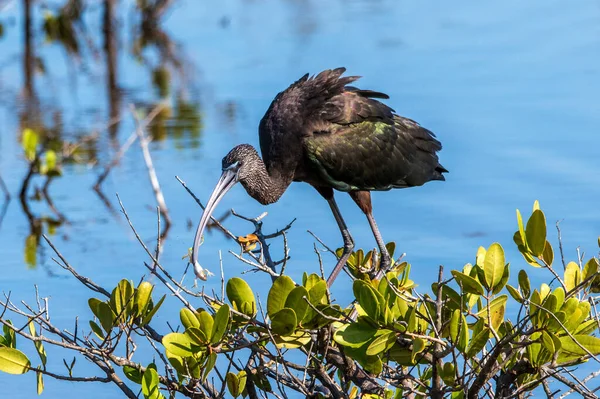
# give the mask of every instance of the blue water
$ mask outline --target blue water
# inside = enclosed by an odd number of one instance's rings
[[[187,99],[200,102],[203,127],[199,139],[186,135],[151,144],[152,155],[173,222],[160,259],[163,265],[176,275],[186,267],[182,258],[194,239],[187,222],[197,223],[201,211],[173,176],[179,175],[202,200],[207,199],[220,174],[220,160],[232,146],[245,142],[258,146],[257,125],[275,94],[305,73],[344,65],[350,74],[363,75],[357,86],[390,94],[389,104],[400,114],[412,118],[436,133],[444,145],[440,161],[450,171],[445,182],[434,182],[419,188],[373,194],[375,216],[385,240],[396,242],[413,266],[413,277],[427,291],[441,263],[447,271],[473,261],[478,245],[503,244],[514,273],[525,267],[538,285],[549,278],[543,271],[529,267],[515,249],[511,237],[516,228],[515,208],[527,213],[537,198],[548,218],[550,238],[556,243],[553,223],[560,219],[567,258],[575,259],[577,246],[595,254],[600,221],[597,204],[600,193],[600,137],[600,4],[596,1],[563,2],[553,1],[440,2],[267,0],[257,1],[228,0],[207,2],[179,1],[169,11],[164,26],[184,59],[186,74],[175,84]],[[50,300],[54,324],[71,330],[75,313],[84,321],[91,316],[86,303],[91,294],[50,259],[55,255],[43,242],[38,249],[35,268],[24,262],[24,248],[30,225],[18,202],[18,190],[27,170],[18,139],[20,131],[18,115],[23,81],[20,60],[22,53],[21,3],[7,2],[0,14],[5,32],[0,44],[0,173],[13,197],[0,227],[1,291],[11,291],[13,299],[32,301],[35,283]],[[58,228],[51,239],[78,272],[111,289],[121,277],[139,281],[147,258],[120,214],[109,211],[90,188],[102,168],[91,165],[68,166],[50,188],[52,200],[69,221]],[[36,77],[36,87],[46,112],[61,111],[65,137],[100,129],[108,118],[102,59],[86,61],[88,72],[77,72],[59,46],[45,44],[39,32],[37,52],[45,59],[46,75]],[[297,218],[289,234],[291,260],[286,271],[297,281],[304,271],[319,271],[308,228],[334,248],[342,243],[327,204],[309,185],[293,184],[279,202],[264,209],[237,186],[215,212],[218,217],[231,208],[249,217],[268,211],[263,230],[270,232]],[[140,235],[151,245],[156,235],[155,203],[139,147],[136,143],[102,186],[114,208],[118,191]],[[119,139],[122,143],[134,129],[127,103],[156,101],[149,72],[128,53],[130,36],[126,28],[121,32],[118,81],[125,93]],[[200,253],[202,264],[217,273],[222,249],[226,277],[240,276],[247,267],[226,252],[240,249],[218,232],[207,235]],[[46,378],[45,398],[58,398],[66,393],[91,398],[111,397],[119,393],[116,387],[59,382]],[[368,249],[376,246],[365,219],[347,195],[338,194],[338,203],[358,246]],[[0,374],[0,384],[7,398],[35,397],[34,374],[16,377]],[[177,322],[178,302],[171,297],[156,323],[158,331],[168,331],[164,321]],[[237,236],[252,233],[252,225],[229,216],[226,224]],[[100,131],[99,164],[104,165],[113,153],[105,131]],[[87,11],[90,32],[100,32],[100,9],[96,5]],[[342,304],[349,300],[345,275],[334,284],[334,294]],[[62,354],[47,347],[51,367],[62,372]],[[53,212],[42,202],[31,202],[33,214],[50,216]],[[269,280],[265,275],[245,274],[252,286],[266,286]],[[92,375],[97,369],[79,359],[76,375]],[[206,281],[204,289],[220,291],[220,279]],[[133,5],[122,5],[124,27]],[[141,362],[151,362],[152,352],[137,353]],[[281,255],[281,243],[271,245],[274,257]],[[333,257],[324,257],[328,269],[334,265]],[[33,349],[20,345],[35,360]],[[92,36],[101,49],[100,37]]]

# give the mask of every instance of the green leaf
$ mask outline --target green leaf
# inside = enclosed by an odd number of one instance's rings
[[[267,302],[267,313],[270,317],[285,307],[286,300],[291,291],[296,287],[292,279],[288,276],[280,276],[274,281],[272,286],[268,293]]]
[[[588,335],[594,332],[598,327],[597,321],[595,319],[591,319],[582,323],[575,329],[574,334],[587,335]]]
[[[205,381],[209,374],[215,366],[217,358],[217,354],[213,351],[208,357],[203,369],[202,374],[201,381]]]
[[[104,339],[105,337],[105,336],[100,326],[95,322],[91,320],[90,319],[89,324],[92,330],[100,339]]]
[[[34,340],[34,345],[42,363],[42,364],[45,369],[47,359],[47,355],[44,348],[43,343],[41,340]],[[30,335],[34,337],[38,337],[37,332],[36,334],[35,326],[32,319],[29,322],[29,327]]]
[[[254,294],[248,284],[241,278],[234,277],[229,280],[226,287],[227,296],[234,309],[239,311],[244,314],[252,317],[256,314],[257,310]]]
[[[43,393],[44,387],[43,376],[42,372],[38,369],[38,371],[36,371],[36,380],[37,390],[37,394],[40,395]]]
[[[19,350],[14,348],[8,347],[0,347],[0,371],[11,374],[23,374],[29,371],[31,363],[25,354]]]
[[[210,339],[214,326],[214,320],[212,316],[209,312],[203,310],[196,314],[200,324],[199,328],[203,331],[203,332],[207,339]]]
[[[136,384],[141,384],[143,375],[137,368],[126,365],[124,366],[123,367],[123,372],[126,377],[133,382],[138,383]]]
[[[411,360],[414,364],[416,361],[416,357],[419,353],[423,352],[426,346],[426,343],[424,339],[417,337],[418,338],[414,338],[412,344]]]
[[[289,335],[285,336],[275,336],[275,342],[279,348],[297,349],[305,345],[311,341],[311,335],[308,333],[300,330],[296,330],[295,332]]]
[[[150,399],[155,399],[163,397],[160,393],[158,385],[159,383],[159,377],[157,372],[155,368],[148,366],[143,374],[142,379],[142,392],[145,398]]]
[[[242,370],[238,373],[237,378],[238,376],[239,388],[240,394],[244,395],[244,390],[246,386],[247,378],[247,374],[245,370]]]
[[[294,331],[297,324],[297,318],[295,313],[293,309],[287,308],[283,308],[271,316],[271,327],[274,334],[285,336],[290,334]]]
[[[195,313],[188,309],[188,308],[185,307],[180,310],[180,320],[185,329],[192,327],[200,328],[200,322],[197,317]]]
[[[519,286],[521,290],[522,294],[524,298],[529,298],[529,297],[531,293],[530,282],[527,274],[524,270],[520,270],[518,277]]]
[[[156,305],[154,305],[148,313],[144,317],[142,322],[142,326],[148,324],[159,309],[164,301],[167,295],[163,295]]]
[[[362,280],[355,280],[353,284],[353,291],[357,301],[367,314],[370,317],[374,320],[379,320],[381,313],[381,308],[385,305],[385,301],[381,294],[370,285]]]
[[[517,302],[522,303],[523,303],[523,298],[517,289],[511,286],[512,285],[507,285],[506,287],[509,293]]]
[[[154,286],[150,283],[146,281],[142,281],[139,285],[135,291],[134,298],[134,304],[137,310],[137,316],[143,316],[146,312],[151,300],[151,296]]]
[[[506,285],[509,279],[510,275],[510,269],[509,264],[505,264],[504,271],[500,282],[493,289],[491,294],[496,295],[501,292]]]
[[[554,340],[551,334],[551,333],[548,332],[544,330],[541,335],[542,345],[549,353],[554,353],[557,349],[555,346]]]
[[[526,232],[527,244],[532,254],[537,257],[541,256],[543,254],[546,242],[546,222],[545,217],[542,211],[537,208],[532,214],[527,223],[526,228]]]
[[[228,372],[226,376],[226,381],[228,389],[230,393],[234,398],[239,396],[241,392],[239,388],[239,381],[237,375],[231,372]]]
[[[451,362],[445,362],[443,365],[442,369],[440,374],[441,374],[443,380],[447,385],[452,386],[455,384],[456,380],[456,374],[455,365]]]
[[[471,358],[481,351],[484,347],[488,341],[489,337],[490,331],[486,326],[475,336],[473,338],[466,352],[466,357]]]
[[[171,333],[164,336],[162,340],[163,345],[167,351],[175,355],[182,357],[187,357],[193,354],[192,346],[192,342],[190,338],[186,335],[181,333]]]
[[[450,321],[449,328],[450,337],[452,342],[455,343],[457,342],[461,319],[461,312],[459,309],[455,309],[452,314]]]
[[[483,264],[483,268],[485,275],[485,280],[488,286],[491,289],[495,288],[501,282],[505,267],[505,257],[503,247],[498,243],[493,243],[487,250]]]
[[[518,209],[516,210],[518,226],[519,230],[518,231],[521,243],[526,245],[526,235],[521,214],[519,210]]]
[[[229,323],[230,313],[230,309],[227,304],[223,304],[216,313],[214,317],[214,321],[213,328],[210,341],[211,344],[215,344],[221,341],[227,329]]]
[[[111,307],[115,315],[118,316],[119,323],[124,323],[128,317],[132,314],[134,290],[133,284],[128,280],[122,279],[111,293],[110,302]]]
[[[22,135],[22,146],[25,153],[26,159],[31,162],[35,159],[37,146],[39,141],[39,137],[37,133],[31,129],[25,128]]]
[[[584,281],[593,276],[598,272],[599,266],[598,261],[593,257],[588,260],[588,261],[585,265],[583,271],[582,279],[580,280]]]
[[[298,323],[302,321],[308,310],[308,306],[309,294],[305,287],[299,286],[291,290],[285,302],[285,307],[290,308],[294,310],[296,314]],[[303,298],[306,297],[306,300]]]
[[[462,273],[455,270],[450,271],[454,277],[463,290],[468,293],[479,295],[483,295],[484,291],[483,286],[477,280],[473,278],[468,275]]]
[[[310,302],[315,306],[319,304],[327,304],[327,287],[326,283],[323,279],[319,279],[319,281],[315,282],[310,288],[306,287],[308,289]]]
[[[185,335],[189,337],[190,341],[194,344],[200,346],[204,346],[208,344],[209,343],[209,339],[207,336],[204,331],[199,328],[195,327],[190,327],[185,330]]]
[[[600,354],[600,338],[595,337],[587,335],[573,335],[577,342],[591,353],[594,355]],[[561,336],[560,339],[562,350],[565,354],[577,356],[583,356],[588,353],[583,349],[569,336]]]
[[[490,319],[492,327],[497,330],[504,320],[504,316],[508,295],[501,295],[492,300],[489,305]],[[477,315],[484,320],[487,325],[488,319],[488,308],[486,305]]]
[[[377,330],[369,325],[359,322],[355,323],[345,324],[334,331],[334,341],[343,346],[354,348],[359,348],[374,337],[377,331]]]
[[[97,312],[98,312],[97,316],[102,326],[107,333],[111,333],[110,332],[114,326],[115,316],[108,303],[104,302],[99,302],[97,305]]]
[[[569,262],[566,267],[564,274],[564,281],[567,291],[572,291],[581,281],[581,270],[579,266],[574,262]]]
[[[547,241],[546,241],[544,249],[542,256],[542,258],[548,265],[552,265],[554,258],[554,253],[551,244]]]
[[[376,336],[374,340],[369,344],[366,350],[366,354],[369,356],[374,356],[378,354],[388,350],[393,346],[396,341],[396,333],[393,331],[385,329],[378,331]]]

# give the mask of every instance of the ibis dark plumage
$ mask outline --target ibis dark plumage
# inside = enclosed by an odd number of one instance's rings
[[[432,180],[445,180],[443,173],[448,171],[439,164],[437,153],[442,147],[433,133],[412,120],[400,116],[379,100],[389,98],[386,94],[369,90],[362,90],[349,85],[359,76],[342,77],[345,67],[324,71],[312,77],[307,74],[276,96],[260,123],[259,134],[262,159],[251,145],[245,144],[234,147],[222,160],[222,175],[207,203],[196,232],[191,259],[197,276],[205,279],[205,271],[198,263],[198,250],[204,229],[217,204],[238,181],[252,198],[265,205],[276,202],[293,181],[308,182],[327,200],[343,237],[344,250],[327,282],[330,286],[352,252],[354,243],[334,198],[334,190],[347,192],[366,215],[380,251],[382,266],[390,265],[390,258],[372,213],[370,192],[420,186]]]

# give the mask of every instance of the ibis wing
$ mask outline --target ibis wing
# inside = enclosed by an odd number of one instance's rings
[[[364,190],[386,190],[421,185],[431,180],[444,180],[442,173],[446,171],[439,163],[436,152],[441,149],[441,144],[430,131],[422,127],[412,120],[393,115],[391,124],[384,120],[370,120],[366,118],[362,122],[346,124],[330,124],[330,129],[304,138],[304,144],[307,157],[323,179],[333,187],[341,191]]]

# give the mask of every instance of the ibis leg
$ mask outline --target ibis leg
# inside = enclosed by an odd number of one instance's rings
[[[333,283],[350,256],[354,247],[354,242],[350,234],[343,218],[333,196],[330,198],[326,198],[330,206],[335,219],[341,232],[344,243],[343,252],[336,265],[327,280],[327,286],[330,287]]]
[[[351,197],[359,207],[365,214],[367,218],[381,254],[381,258],[380,269],[386,270],[390,267],[391,259],[379,230],[372,214],[372,205],[370,193],[369,191],[354,191],[349,193]]]
[[[380,269],[387,270],[390,268],[391,259],[379,230],[374,218],[371,212],[366,214],[366,215],[376,241],[381,253],[381,258]]]

